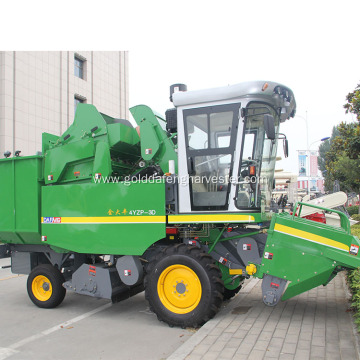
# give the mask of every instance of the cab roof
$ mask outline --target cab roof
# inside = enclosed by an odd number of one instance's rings
[[[295,115],[296,108],[296,104],[293,92],[287,87],[279,83],[267,81],[251,81],[227,86],[202,90],[186,91],[180,91],[176,92],[172,95],[173,103],[176,107],[207,103],[219,101],[240,99],[243,98],[254,98],[254,100],[267,102],[277,109],[281,108],[280,113],[281,113],[280,120],[284,121]]]

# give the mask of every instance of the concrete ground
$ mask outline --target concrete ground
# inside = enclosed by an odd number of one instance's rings
[[[221,360],[252,359],[340,359],[345,360],[360,359],[359,354],[358,338],[352,319],[352,313],[348,311],[349,305],[347,288],[345,283],[344,274],[340,274],[325,287],[319,287],[273,307],[266,307],[261,300],[261,281],[254,279],[246,281],[245,286],[235,298],[225,303],[218,315],[198,330],[171,328],[157,320],[156,316],[150,312],[143,293],[117,304],[112,304],[106,300],[68,293],[63,303],[56,309],[39,309],[29,300],[26,290],[27,276],[12,275],[9,268],[0,272],[0,360],[48,359],[79,359],[83,358],[100,359],[158,359],[178,360],[217,359]],[[11,263],[9,259],[2,259],[0,266]]]
[[[0,360],[7,359],[11,360],[90,359],[164,359],[171,354],[192,335],[194,331],[175,328],[171,328],[167,325],[158,321],[155,315],[149,311],[143,292],[127,300],[114,304],[107,300],[93,298],[72,293],[67,293],[64,301],[57,309],[41,309],[32,304],[27,294],[26,287],[27,276],[18,276],[11,273],[9,269],[0,269]],[[0,259],[0,267],[11,263],[9,259]]]

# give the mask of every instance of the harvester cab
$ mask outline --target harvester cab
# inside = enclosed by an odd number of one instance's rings
[[[294,116],[296,106],[294,96],[289,88],[270,82],[252,82],[213,90],[185,92],[185,87],[179,84],[170,90],[180,89],[170,96],[177,110],[177,127],[170,125],[169,130],[178,134],[178,176],[180,184],[179,189],[179,213],[214,212],[219,213],[260,214],[263,220],[269,219],[270,208],[280,123]],[[175,114],[168,111],[172,118]]]

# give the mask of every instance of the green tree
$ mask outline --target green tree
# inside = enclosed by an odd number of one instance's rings
[[[353,192],[360,195],[360,83],[354,91],[349,93],[346,97],[346,103],[344,106],[346,113],[352,113],[356,115],[357,122],[347,123],[342,122],[332,134],[336,134],[330,142],[330,148],[324,144],[321,155],[322,158],[319,162],[320,171],[324,166],[323,158],[325,157],[325,166],[326,170],[325,177],[325,183],[327,190],[331,190],[331,185],[335,180],[339,181],[341,190],[348,192]],[[360,214],[360,206],[359,211]]]
[[[348,192],[360,193],[360,179],[359,175],[360,171],[360,159],[353,159],[349,158],[345,152],[340,153],[342,154],[337,154],[336,158],[329,162],[327,168],[329,176],[332,181],[337,180],[340,182],[340,186],[342,191]]]
[[[360,156],[360,84],[358,84],[354,91],[349,93],[346,97],[347,102],[344,106],[346,113],[352,113],[356,116],[357,122],[350,123],[346,123],[342,122],[338,127],[339,131],[339,135],[334,141],[334,148],[339,152],[343,151],[352,159],[358,159]]]
[[[358,121],[360,122],[360,84],[358,84],[354,91],[349,93],[346,97],[347,102],[344,106],[345,110],[346,108],[346,113],[352,113],[356,115]]]
[[[328,191],[332,191],[333,187],[333,179],[328,175],[326,167],[326,156],[327,154],[330,150],[332,141],[339,135],[339,131],[335,125],[332,130],[332,133],[331,138],[321,143],[319,147],[318,166],[324,178],[325,184],[325,189]]]
[[[336,142],[337,138],[330,144],[330,150],[326,154],[326,180],[325,185],[327,186],[326,189],[331,191],[335,180],[339,182],[341,190],[350,193],[355,193],[360,195],[360,157],[356,159],[350,158],[345,150],[339,150],[339,146]],[[360,206],[359,208],[359,214],[360,212]]]
[[[336,137],[333,142],[335,150],[339,152],[344,151],[350,159],[358,159],[360,156],[360,124],[354,122],[352,123],[346,123],[342,122],[338,128],[339,132],[339,136]]]

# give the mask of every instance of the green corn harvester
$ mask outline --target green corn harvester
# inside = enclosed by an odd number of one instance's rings
[[[294,214],[276,213],[271,202],[278,141],[283,143],[287,154],[287,139],[279,131],[280,125],[295,115],[296,104],[292,91],[283,85],[271,82],[249,82],[227,87],[189,92],[183,84],[172,85],[170,93],[174,108],[167,111],[165,120],[146,106],[137,106],[130,109],[138,127],[134,128],[128,120],[115,119],[100,113],[91,105],[79,104],[73,123],[62,136],[43,133],[42,155],[23,157],[10,157],[0,160],[0,228],[1,254],[11,254],[11,268],[14,273],[29,274],[27,286],[30,298],[37,306],[47,308],[55,307],[63,301],[66,290],[118,301],[144,290],[151,308],[161,320],[173,326],[199,326],[214,316],[219,309],[223,299],[229,299],[239,291],[245,278],[252,276],[262,279],[263,302],[271,306],[320,285],[326,285],[339,271],[359,267],[360,261],[358,255],[359,239],[351,235],[349,221],[344,214],[338,212],[342,226],[338,228],[301,218],[303,206],[313,206],[318,211],[336,211],[302,203],[296,204]]]

